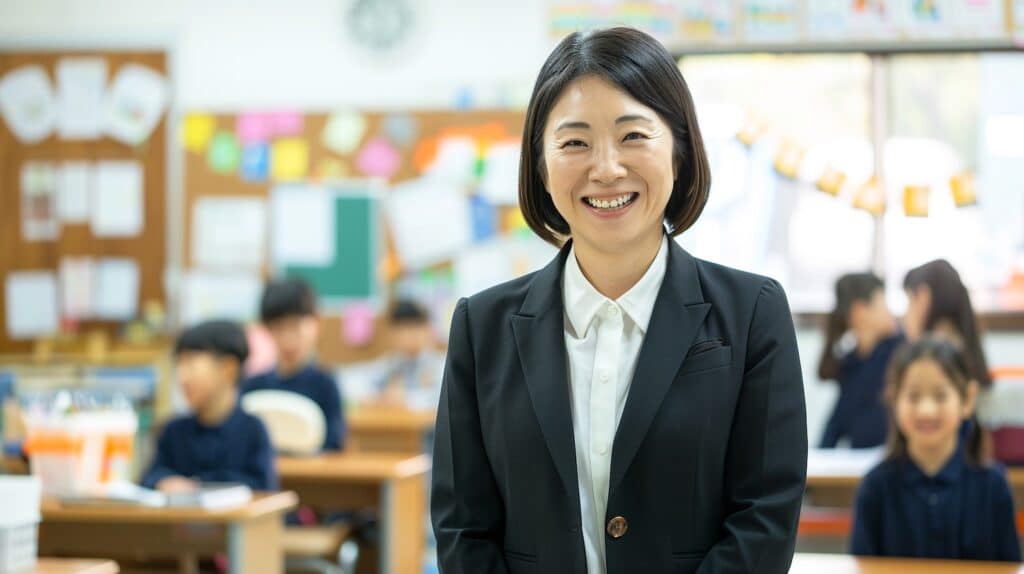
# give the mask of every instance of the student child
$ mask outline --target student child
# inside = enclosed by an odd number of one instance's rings
[[[384,361],[383,375],[377,384],[378,402],[382,404],[415,408],[436,408],[440,394],[441,378],[443,374],[444,357],[437,349],[437,339],[426,310],[412,300],[399,300],[393,306],[389,314],[390,336],[390,355]]]
[[[927,334],[946,339],[958,345],[964,354],[970,376],[984,389],[991,388],[992,381],[983,349],[976,319],[968,291],[954,267],[948,261],[940,259],[924,264],[909,271],[905,277],[903,286],[908,298],[908,307],[904,317],[904,328],[909,339],[914,340]]]
[[[894,351],[904,342],[904,337],[886,304],[883,281],[871,273],[855,273],[842,276],[835,285],[836,305],[828,320],[825,344],[819,364],[819,379],[834,380],[839,384],[839,397],[827,424],[820,443],[821,448],[834,448],[840,443],[848,444],[852,448],[869,448],[884,444],[887,435],[888,419],[882,395],[884,389],[886,368]]]
[[[963,354],[948,341],[927,337],[900,350],[892,361],[886,393],[894,426],[890,436],[888,457],[864,478],[858,491],[855,507],[851,552],[858,555],[1001,561],[1020,561],[1021,557],[1011,492],[1002,472],[979,464],[980,435],[972,431],[966,440],[959,440],[961,422],[972,415],[979,384],[970,378]]]
[[[344,448],[345,428],[343,401],[339,388],[333,376],[316,365],[314,358],[319,331],[319,323],[315,307],[315,296],[307,283],[299,279],[280,279],[269,283],[263,292],[260,309],[261,320],[268,329],[274,342],[278,357],[277,365],[272,369],[249,379],[243,387],[243,393],[264,390],[278,390],[294,392],[310,399],[323,410],[326,426],[326,432],[322,449],[326,451],[336,451]]]
[[[177,340],[174,351],[177,379],[191,413],[168,422],[160,436],[152,465],[141,482],[143,486],[167,492],[193,491],[201,482],[238,482],[260,491],[276,490],[278,486],[272,446],[267,431],[260,420],[244,412],[239,403],[237,390],[248,348],[244,333],[238,325],[227,321],[209,321],[185,330]]]

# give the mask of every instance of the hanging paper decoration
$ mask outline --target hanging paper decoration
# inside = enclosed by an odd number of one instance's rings
[[[788,140],[784,140],[777,151],[774,162],[774,167],[779,174],[790,179],[796,179],[799,173],[800,165],[805,155],[806,151],[803,147],[799,146]]]
[[[977,194],[974,177],[970,172],[965,171],[954,175],[950,179],[950,186],[954,201],[957,207],[965,207],[977,204]]]
[[[884,187],[874,176],[858,188],[853,200],[853,208],[860,209],[866,211],[875,216],[880,216],[884,214],[886,207],[886,195]]]
[[[905,214],[909,217],[927,217],[929,212],[930,188],[926,185],[908,185],[904,187],[904,208]]]
[[[846,179],[846,175],[842,172],[834,168],[828,167],[816,182],[816,186],[819,190],[834,196],[838,196]]]

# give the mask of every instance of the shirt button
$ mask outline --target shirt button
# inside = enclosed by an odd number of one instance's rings
[[[610,378],[608,374],[608,373],[604,371],[600,373],[600,381],[604,383],[605,383],[609,382]]]
[[[608,448],[606,444],[603,444],[598,447],[598,453],[601,455],[606,455],[608,451]]]
[[[611,303],[610,302],[607,306],[606,312],[608,317],[616,317],[620,311],[617,306]]]

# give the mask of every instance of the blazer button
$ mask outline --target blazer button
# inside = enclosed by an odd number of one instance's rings
[[[618,539],[625,535],[628,529],[628,524],[625,518],[621,516],[616,516],[609,521],[606,528],[607,534],[613,538]]]

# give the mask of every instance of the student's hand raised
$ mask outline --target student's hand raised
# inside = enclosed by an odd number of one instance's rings
[[[171,476],[161,480],[155,485],[157,490],[166,493],[178,493],[195,491],[198,487],[198,483],[190,479],[180,476]]]

